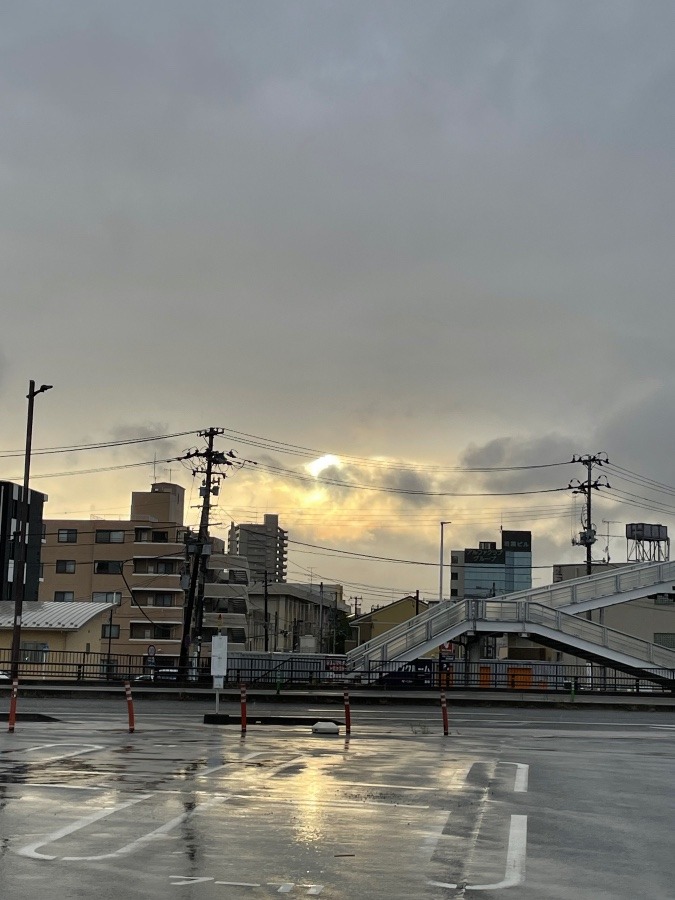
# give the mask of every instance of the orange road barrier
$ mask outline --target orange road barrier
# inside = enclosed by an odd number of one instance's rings
[[[351,717],[350,706],[349,691],[345,688],[344,693],[345,724],[345,730],[347,735],[349,735],[351,731]]]
[[[240,687],[241,689],[241,730],[242,734],[245,734],[247,729],[247,719],[246,706],[247,702],[246,689],[246,685],[242,683]]]
[[[448,714],[447,707],[446,696],[445,692],[441,692],[440,698],[441,704],[442,715],[443,723],[443,730],[444,736],[448,736],[449,731],[448,726]]]
[[[14,678],[12,685],[12,690],[10,702],[10,706],[8,720],[8,732],[13,733],[15,729],[18,688],[18,679]]]
[[[135,719],[133,701],[130,682],[126,681],[125,684],[125,691],[128,709],[129,729],[129,733],[133,733],[135,729]]]

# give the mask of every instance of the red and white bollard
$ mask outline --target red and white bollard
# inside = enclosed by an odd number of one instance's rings
[[[125,684],[125,689],[128,711],[129,729],[129,733],[133,733],[135,729],[135,719],[133,701],[130,682],[126,681]]]
[[[247,729],[247,719],[246,706],[247,702],[246,689],[246,684],[241,684],[240,688],[241,692],[240,696],[241,708],[241,730],[242,734],[245,734]]]
[[[344,699],[345,721],[345,731],[346,735],[349,735],[351,731],[351,718],[350,705],[349,692],[346,688],[344,691]]]
[[[449,731],[448,728],[448,713],[447,708],[446,695],[444,691],[442,691],[440,696],[443,724],[443,730],[444,736],[448,736]]]
[[[10,701],[10,706],[8,720],[8,732],[13,733],[15,729],[17,700],[18,694],[18,679],[14,678],[12,685],[12,691]]]

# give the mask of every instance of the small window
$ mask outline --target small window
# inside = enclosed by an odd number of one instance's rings
[[[655,605],[673,605],[675,602],[675,595],[671,594],[662,593],[654,596],[654,601]]]
[[[450,592],[452,598],[453,597],[458,597],[458,589],[456,588],[452,588]]]
[[[156,531],[152,530],[152,542],[157,543],[164,543],[168,542],[168,531],[163,530],[161,531]]]
[[[122,574],[123,568],[123,561],[101,560],[94,562],[94,570],[95,574]]]
[[[458,573],[454,572],[451,572],[451,580],[458,580]]]
[[[41,537],[42,543],[46,543],[46,523],[42,523],[41,530]]]
[[[115,624],[106,623],[102,625],[102,630],[101,637],[104,638],[118,639],[120,635],[120,625]]]
[[[135,542],[149,542],[151,539],[151,530],[146,528],[135,528]]]
[[[156,607],[172,607],[174,598],[172,593],[155,593],[152,601],[152,605]]]
[[[71,574],[75,573],[76,569],[76,560],[65,560],[61,559],[56,561],[56,574]]]
[[[76,543],[78,534],[77,529],[59,529],[58,532],[58,539],[57,537],[59,543]]]
[[[124,543],[124,530],[96,530],[96,534],[95,539],[96,543]]]
[[[654,643],[667,648],[671,649],[675,649],[675,633],[654,633]]]
[[[54,591],[54,602],[70,602],[74,601],[74,591]]]
[[[120,605],[121,603],[121,592],[112,591],[110,592],[104,592],[98,591],[92,593],[92,602],[99,602]]]

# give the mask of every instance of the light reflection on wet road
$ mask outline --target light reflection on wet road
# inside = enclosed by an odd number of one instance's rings
[[[644,839],[658,836],[675,811],[667,792],[654,796],[654,784],[668,784],[675,773],[672,732],[663,714],[597,714],[566,718],[557,711],[508,711],[466,712],[448,739],[441,736],[436,710],[375,709],[352,738],[312,735],[308,727],[252,728],[244,739],[237,729],[202,725],[202,708],[150,704],[137,710],[137,731],[131,736],[101,708],[62,701],[50,707],[54,722],[19,722],[15,735],[0,734],[0,877],[4,896],[28,900],[44,892],[52,899],[133,897],[256,898],[284,894],[330,898],[439,898],[516,896],[520,899],[667,897],[675,871],[671,854],[655,857],[646,891]],[[603,827],[616,841],[591,862],[586,857],[587,845]],[[641,876],[624,871],[631,829],[640,845]]]

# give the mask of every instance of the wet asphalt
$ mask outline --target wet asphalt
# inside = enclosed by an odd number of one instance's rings
[[[353,707],[351,735],[313,735],[309,725],[256,725],[266,714],[345,719],[340,705],[309,702],[296,705],[250,703],[246,736],[237,725],[204,725],[204,715],[215,710],[212,702],[138,697],[134,703],[135,731],[128,733],[128,708],[123,696],[85,699],[21,698],[15,733],[0,721],[0,879],[2,896],[15,900],[89,898],[184,898],[204,900],[282,896],[336,898],[485,898],[617,900],[672,900],[675,896],[675,857],[670,846],[675,817],[675,715],[666,711],[582,710],[465,707],[449,710],[449,735],[444,737],[440,708],[390,704]],[[220,710],[238,716],[239,704],[225,703]],[[7,711],[8,699],[2,696],[0,714]]]

